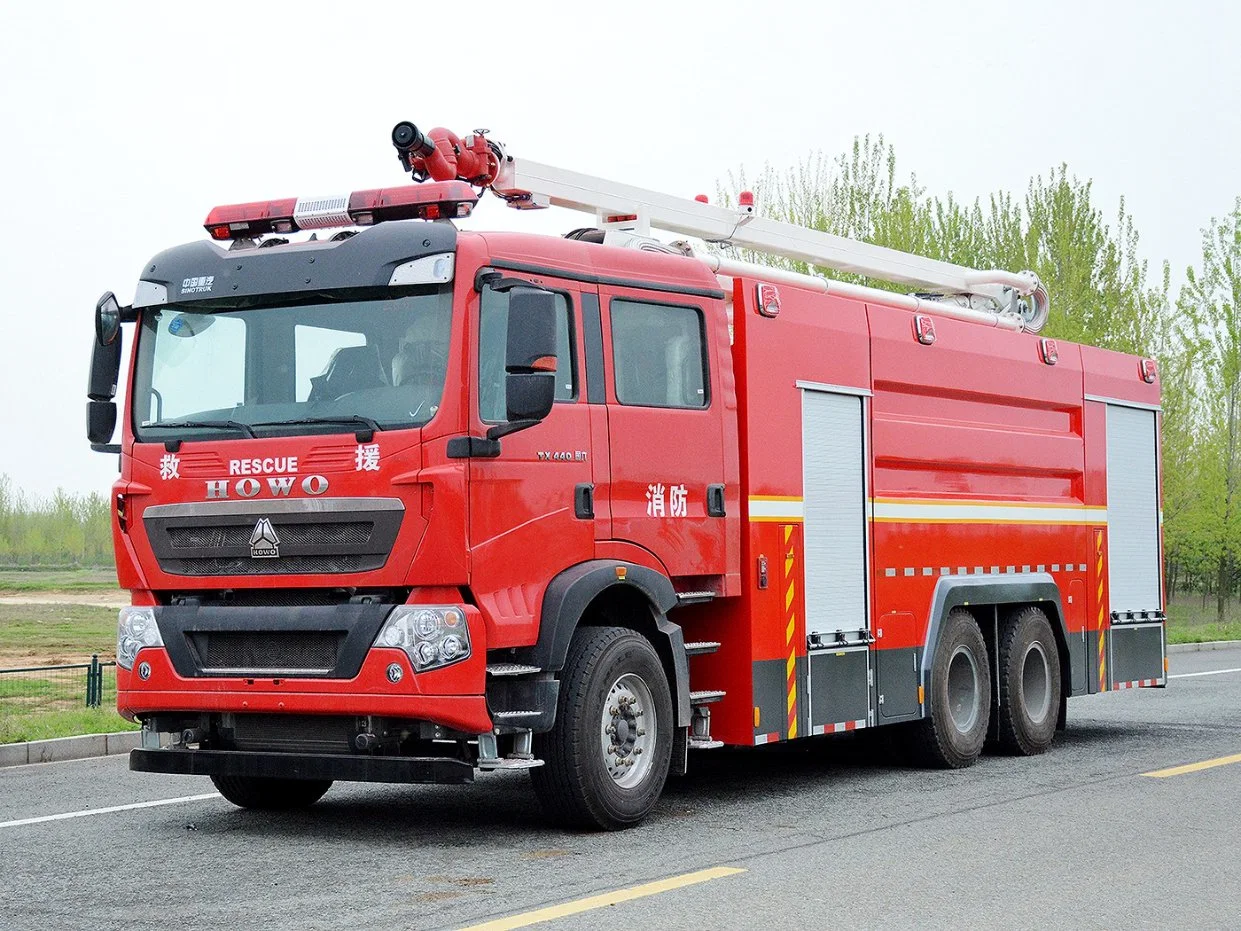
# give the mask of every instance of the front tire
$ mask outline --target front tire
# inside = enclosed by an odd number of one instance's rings
[[[973,764],[981,752],[987,736],[992,698],[990,672],[986,645],[980,629],[972,614],[966,608],[955,608],[944,619],[932,664],[928,715],[913,725],[914,740],[912,749],[920,763],[939,768],[963,768]]]
[[[264,810],[288,810],[308,807],[320,799],[332,785],[332,780],[306,780],[264,777],[210,776],[211,780],[225,799],[242,808]]]
[[[999,745],[1003,751],[1016,755],[1032,755],[1042,753],[1051,746],[1057,726],[1062,683],[1058,647],[1048,618],[1041,609],[1030,605],[1011,617],[1002,632],[999,650]]]
[[[536,754],[545,764],[530,771],[533,785],[547,816],[567,827],[614,830],[636,825],[650,812],[662,792],[670,766],[674,722],[670,688],[659,657],[649,642],[631,630],[611,627],[581,627],[574,635],[562,674],[555,726],[550,732],[536,737]]]

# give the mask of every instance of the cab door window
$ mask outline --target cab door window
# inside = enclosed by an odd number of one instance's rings
[[[612,346],[616,397],[622,405],[670,408],[706,408],[708,401],[704,322],[701,312],[693,307],[661,305],[621,299],[611,301]]]

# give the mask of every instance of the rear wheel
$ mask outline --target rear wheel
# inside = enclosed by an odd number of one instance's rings
[[[1061,675],[1058,649],[1051,625],[1045,613],[1031,605],[1019,611],[1010,618],[1001,634],[999,650],[999,744],[1004,751],[1019,755],[1031,755],[1044,752],[1052,743],[1057,725],[1061,692]]]
[[[986,645],[977,623],[968,610],[959,607],[950,612],[943,623],[932,664],[928,715],[913,725],[913,750],[919,761],[926,765],[949,768],[960,768],[972,765],[980,754],[987,735],[991,703],[991,683]]]
[[[320,799],[332,785],[332,780],[307,780],[260,777],[212,776],[211,780],[224,798],[242,808],[269,810],[282,810],[308,807]]]
[[[555,725],[549,733],[537,736],[536,753],[545,764],[530,771],[533,785],[547,815],[570,827],[614,829],[632,826],[642,820],[658,800],[669,771],[673,733],[672,704],[669,686],[660,659],[649,642],[629,629],[585,627],[575,633],[563,670]]]

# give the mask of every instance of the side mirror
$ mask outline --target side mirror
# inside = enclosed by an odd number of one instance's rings
[[[88,379],[87,397],[95,401],[111,401],[116,395],[121,361],[122,343],[118,335],[110,344],[102,344],[97,340],[93,341],[92,356]]]
[[[508,423],[488,430],[488,437],[496,438],[533,425],[548,417],[554,402],[557,360],[556,353],[556,324],[557,302],[554,294],[537,289],[516,287],[511,290],[507,326],[505,391]]]
[[[87,404],[87,435],[92,447],[107,445],[111,439],[117,422],[117,405],[112,401],[89,400]]]
[[[122,313],[118,302],[113,293],[108,290],[99,300],[96,305],[95,324],[97,342],[103,346],[111,345],[119,336],[122,319]]]

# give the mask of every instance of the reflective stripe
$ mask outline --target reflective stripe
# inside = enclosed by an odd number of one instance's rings
[[[877,498],[873,504],[873,520],[877,522],[942,523],[1011,523],[1065,525],[1103,525],[1107,523],[1107,509],[1103,507],[1090,507],[1078,505],[1025,504],[1018,502],[961,502],[917,501]]]

